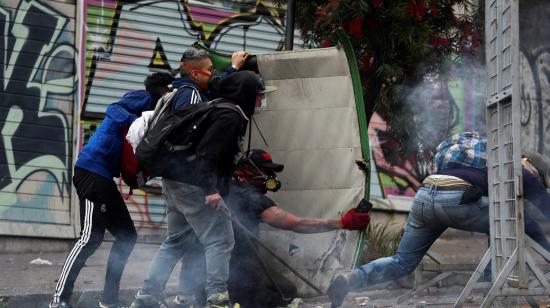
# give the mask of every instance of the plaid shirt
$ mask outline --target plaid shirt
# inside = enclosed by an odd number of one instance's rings
[[[454,134],[450,137],[446,139],[437,146],[434,161],[438,171],[459,167],[472,167],[484,170],[487,170],[487,142],[486,138],[481,136],[476,132],[464,132],[462,133]]]

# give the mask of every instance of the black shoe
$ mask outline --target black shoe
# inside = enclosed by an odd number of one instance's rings
[[[49,306],[49,308],[73,308],[73,306],[69,303],[66,301],[61,301],[57,304],[50,303]]]
[[[337,275],[333,280],[330,285],[327,291],[327,295],[328,295],[331,301],[333,307],[337,307],[342,304],[344,299],[348,292],[352,290],[356,284],[357,279],[355,273],[350,271],[345,273]]]
[[[227,291],[223,292],[214,294],[208,297],[207,302],[205,308],[238,308],[241,306],[237,303],[233,304],[230,300],[229,295]]]

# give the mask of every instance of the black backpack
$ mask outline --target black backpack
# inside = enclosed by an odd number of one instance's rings
[[[242,110],[235,104],[223,99],[217,99],[212,101],[190,104],[173,112],[171,112],[175,94],[159,102],[155,112],[149,123],[148,128],[143,138],[136,149],[136,157],[139,163],[147,172],[151,176],[165,176],[168,162],[168,157],[175,153],[189,152],[189,156],[193,156],[196,145],[200,141],[199,130],[200,132],[204,121],[215,108],[225,108],[234,110],[244,117]]]

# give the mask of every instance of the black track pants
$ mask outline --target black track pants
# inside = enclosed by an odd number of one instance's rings
[[[114,181],[80,168],[75,168],[73,182],[80,200],[80,214],[81,232],[80,237],[67,257],[57,284],[52,304],[56,305],[60,300],[68,301],[72,293],[75,280],[86,261],[97,249],[103,240],[106,229],[116,238],[110,251],[107,267],[102,301],[106,303],[116,303],[118,299],[119,283],[128,258],[134,246],[137,234],[132,220]]]

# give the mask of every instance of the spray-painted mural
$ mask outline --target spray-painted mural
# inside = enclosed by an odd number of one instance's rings
[[[85,31],[86,40],[82,50],[86,50],[82,78],[87,81],[83,84],[82,119],[93,118],[101,114],[107,105],[128,90],[140,87],[144,77],[153,71],[178,69],[182,52],[197,41],[217,51],[229,53],[233,51],[246,49],[251,52],[273,51],[282,49],[284,37],[284,12],[263,1],[208,1],[134,1],[84,0]]]
[[[82,88],[80,122],[81,128],[80,146],[85,143],[101,119],[107,105],[115,101],[127,91],[143,87],[142,83],[146,76],[155,71],[174,71],[178,68],[181,54],[195,42],[199,42],[219,52],[230,53],[237,50],[246,50],[253,53],[280,50],[284,40],[284,10],[275,8],[270,1],[196,1],[192,0],[168,1],[134,1],[84,0],[82,9],[84,18],[82,31],[83,37],[81,70]],[[130,211],[141,234],[153,232],[163,225],[164,217],[164,201],[158,196],[137,191],[127,201]],[[128,191],[121,183],[121,191]]]
[[[528,0],[521,3],[520,10],[520,35],[521,39],[520,48],[520,73],[522,77],[520,88],[522,116],[521,120],[523,137],[522,142],[522,148],[536,151],[550,157],[550,42],[550,30],[546,24],[550,11],[549,1],[537,0]]]
[[[75,68],[76,51],[74,46],[75,38],[75,6],[51,1],[25,0],[7,1],[0,1],[0,77],[0,220],[53,223],[58,224],[70,224],[70,177],[72,149],[71,143],[73,114],[73,98],[76,87]]]
[[[369,140],[371,148],[371,164],[374,170],[371,174],[371,198],[382,207],[407,210],[411,200],[423,179],[433,171],[433,165],[431,161],[431,154],[437,144],[451,134],[458,132],[475,130],[483,133],[485,129],[485,121],[484,86],[483,77],[485,73],[482,67],[473,64],[464,66],[454,72],[452,81],[442,82],[428,81],[411,90],[407,100],[407,104],[412,104],[416,122],[417,134],[424,144],[418,145],[419,153],[411,155],[392,165],[388,163],[387,158],[393,152],[398,151],[398,145],[386,134],[387,124],[376,112],[372,117],[369,126]]]

